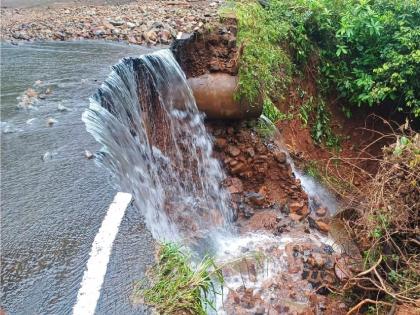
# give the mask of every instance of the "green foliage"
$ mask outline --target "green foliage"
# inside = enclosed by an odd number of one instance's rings
[[[282,120],[282,118],[285,118],[285,114],[284,114],[277,109],[277,108],[268,97],[263,102],[263,115],[265,115],[270,121],[275,122],[279,120]]]
[[[238,34],[238,43],[244,46],[239,72],[239,86],[237,96],[239,98],[244,98],[252,103],[256,102],[261,99],[265,101],[270,96],[280,96],[282,91],[286,88],[290,77],[290,69],[291,65],[288,55],[279,45],[284,40],[288,25],[285,23],[279,23],[271,17],[272,12],[263,9],[257,2],[238,2],[236,6],[236,12],[238,20],[239,33]]]
[[[300,107],[298,116],[300,119],[303,125],[306,126],[308,125],[311,115],[312,114],[314,105],[313,104],[313,97],[311,96],[307,101],[303,102],[301,106]]]
[[[347,115],[351,114],[351,106],[370,106],[382,103],[386,103],[398,110],[405,110],[416,117],[420,117],[420,43],[420,3],[415,0],[270,0],[267,8],[262,8],[255,0],[241,0],[235,3],[235,11],[238,18],[239,29],[238,38],[240,43],[244,45],[244,52],[241,59],[240,76],[238,95],[254,102],[260,97],[278,99],[286,89],[291,79],[291,73],[308,66],[308,62],[313,55],[319,56],[318,66],[314,70],[318,74],[324,95],[332,89],[338,92],[350,107],[343,108]],[[321,131],[317,125],[314,135],[319,135]]]
[[[321,52],[325,60],[321,68],[328,85],[337,89],[341,96],[358,106],[367,105],[373,105],[385,102],[390,103],[400,111],[407,107],[415,117],[420,117],[420,84],[418,80],[420,73],[420,3],[416,0],[404,0],[400,1],[388,0],[379,0],[373,1],[362,0],[358,1],[346,1],[346,5],[340,12],[338,27],[335,34],[331,34],[329,41],[336,44],[336,51],[327,48]]]
[[[333,149],[340,150],[340,138],[334,134],[331,128],[330,123],[330,115],[327,109],[323,100],[320,100],[317,105],[315,111],[315,116],[314,123],[312,129],[312,137],[315,142],[319,144],[325,143],[328,148]]]
[[[146,281],[139,282],[134,292],[135,296],[142,297],[145,303],[154,307],[159,314],[169,315],[176,314],[184,314],[205,315],[208,307],[215,309],[211,299],[218,293],[212,280],[216,280],[221,286],[223,283],[223,276],[221,270],[210,256],[205,256],[196,266],[192,267],[191,255],[184,253],[179,245],[168,243],[164,243],[160,247],[156,264],[149,270],[148,275],[150,287],[148,287]]]

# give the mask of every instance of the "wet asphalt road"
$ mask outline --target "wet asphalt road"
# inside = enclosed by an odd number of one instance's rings
[[[106,171],[97,167],[93,160],[85,159],[84,150],[96,151],[99,147],[86,131],[81,119],[81,114],[88,104],[88,98],[109,73],[109,66],[128,55],[135,56],[149,51],[144,48],[112,43],[86,41],[82,42],[55,42],[23,44],[18,46],[2,44],[1,66],[2,70],[1,103],[2,130],[8,132],[1,135],[1,276],[2,288],[1,307],[9,314],[70,314],[74,305],[91,245],[116,191]],[[124,314],[145,313],[142,309],[131,305],[130,298],[134,281],[142,277],[146,267],[153,259],[153,241],[142,220],[139,212],[130,206],[122,223],[114,245],[96,314]],[[42,81],[36,89],[42,92],[49,88],[53,91],[43,99],[34,104],[32,109],[16,109],[19,97],[38,80]],[[46,125],[49,118],[56,120],[51,128]]]

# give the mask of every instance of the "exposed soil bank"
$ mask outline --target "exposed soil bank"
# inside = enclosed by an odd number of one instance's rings
[[[240,119],[255,118],[259,117],[262,111],[262,102],[257,102],[250,104],[245,100],[238,100],[235,96],[238,86],[238,60],[241,50],[237,48],[236,41],[237,26],[235,19],[225,19],[222,24],[212,23],[212,29],[201,32],[196,32],[186,37],[175,40],[171,47],[172,52],[186,74],[194,95],[198,108],[207,114],[207,118],[214,119]]]
[[[322,235],[327,236],[330,229],[331,218],[326,210],[315,203],[312,208],[309,207],[308,198],[300,183],[293,174],[290,166],[287,162],[285,153],[281,152],[271,140],[263,140],[254,122],[230,123],[212,122],[207,124],[208,128],[215,137],[215,155],[223,164],[228,176],[224,183],[232,197],[232,206],[235,210],[236,224],[242,234],[257,232],[287,239],[287,244],[283,250],[277,250],[279,239],[262,250],[277,264],[283,264],[284,269],[261,283],[258,280],[257,264],[250,262],[244,263],[242,272],[251,279],[251,283],[255,282],[255,287],[244,285],[229,291],[225,306],[228,314],[266,314],[269,310],[271,314],[315,314],[320,311],[324,314],[346,314],[347,306],[343,302],[327,295],[328,289],[339,285],[346,278],[345,273],[352,272],[347,269],[357,267],[350,267],[351,259],[348,254],[337,251],[323,240]],[[267,303],[267,294],[273,299]],[[244,254],[249,249],[243,247]],[[310,241],[317,238],[321,241]],[[227,270],[227,276],[232,273]]]

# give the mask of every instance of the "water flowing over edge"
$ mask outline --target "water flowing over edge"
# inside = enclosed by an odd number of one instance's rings
[[[190,239],[205,239],[213,229],[228,230],[232,220],[232,212],[229,206],[229,194],[219,185],[225,176],[217,160],[212,157],[212,141],[204,126],[202,114],[198,111],[195,101],[184,74],[169,50],[161,50],[155,53],[135,58],[126,58],[113,67],[113,71],[98,91],[90,100],[90,105],[82,117],[87,129],[102,146],[96,160],[98,164],[108,169],[121,190],[133,194],[135,206],[142,213],[149,228],[156,239],[175,241]]]

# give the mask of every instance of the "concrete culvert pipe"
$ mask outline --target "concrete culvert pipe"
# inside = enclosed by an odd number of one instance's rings
[[[235,100],[234,95],[238,82],[238,77],[222,73],[215,73],[211,74],[207,74],[197,77],[188,78],[188,82],[193,92],[199,110],[204,112],[211,119],[246,119],[260,117],[262,110],[262,102],[257,102],[251,105],[244,101],[240,102]]]

